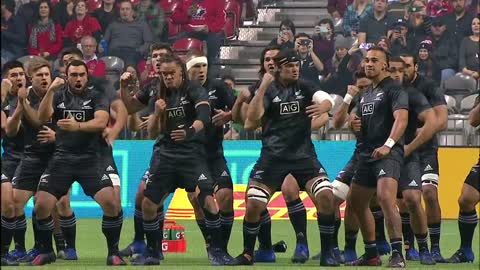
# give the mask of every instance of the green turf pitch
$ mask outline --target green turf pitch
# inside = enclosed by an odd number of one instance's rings
[[[185,226],[187,243],[187,253],[167,253],[166,258],[161,264],[160,268],[173,269],[187,269],[191,270],[208,269],[293,269],[318,268],[318,261],[309,261],[304,265],[295,265],[290,262],[290,258],[295,246],[293,229],[288,221],[272,221],[272,238],[274,242],[282,239],[286,241],[288,246],[287,253],[277,254],[277,264],[257,264],[253,267],[210,267],[207,259],[202,237],[195,222],[191,221],[179,221]],[[101,219],[77,219],[77,249],[79,257],[79,261],[58,261],[54,264],[39,268],[44,269],[74,270],[79,269],[105,269],[106,243],[101,232]],[[450,256],[458,248],[460,240],[456,221],[451,220],[442,222],[441,248],[444,256]],[[474,264],[441,264],[431,267],[425,267],[415,262],[407,262],[407,268],[412,269],[479,269],[479,234],[477,228],[473,244],[476,257]],[[242,221],[235,221],[229,246],[231,255],[238,255],[242,248]],[[319,241],[318,228],[315,221],[308,221],[308,235],[311,257],[319,250]],[[133,236],[133,219],[125,219],[120,244],[121,248],[125,247],[131,240]],[[30,220],[29,223],[27,244],[31,247],[32,241]],[[360,236],[357,242],[357,251],[363,251],[362,241]],[[343,223],[340,232],[339,246],[343,246]],[[113,269],[144,269],[141,267],[127,266]],[[32,269],[29,267],[6,267],[3,269]],[[389,258],[383,256],[384,266]],[[355,269],[351,267],[341,267],[336,269]],[[152,269],[155,267],[145,267]],[[364,267],[359,269],[368,269]]]

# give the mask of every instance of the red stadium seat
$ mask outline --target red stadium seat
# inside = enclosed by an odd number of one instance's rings
[[[88,11],[89,13],[93,13],[96,9],[101,7],[103,1],[101,0],[87,0],[87,5]]]
[[[203,51],[203,41],[193,38],[183,38],[178,40],[173,43],[172,48],[176,51],[181,51],[196,50]]]
[[[135,6],[140,3],[140,0],[130,0],[133,5]]]
[[[53,7],[57,4],[58,4],[59,0],[52,0],[50,1],[51,3],[52,8]]]
[[[238,25],[237,27],[236,20],[236,16],[234,13],[228,12],[227,12],[226,16],[226,20],[224,28],[225,35],[227,39],[234,39],[237,35]]]
[[[168,36],[171,37],[176,35],[180,32],[181,28],[181,25],[177,24],[176,25],[170,17],[166,17],[166,20],[168,24],[169,33]]]
[[[167,15],[172,13],[175,8],[176,8],[178,4],[180,4],[178,0],[162,0],[157,3],[164,11]]]
[[[234,13],[236,17],[236,25],[239,26],[241,22],[240,19],[241,19],[242,11],[242,5],[236,0],[227,0],[225,4],[225,11],[227,14],[230,13]]]

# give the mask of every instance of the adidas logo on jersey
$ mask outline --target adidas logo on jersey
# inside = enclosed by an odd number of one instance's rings
[[[281,102],[281,99],[277,96],[271,101],[275,103]]]
[[[381,169],[378,175],[379,176],[386,175],[385,171],[382,169]]]
[[[101,181],[104,181],[109,180],[109,177],[105,174],[104,174],[101,179]]]
[[[322,168],[320,168],[319,173],[325,173],[325,170]]]
[[[228,177],[229,176],[227,172],[225,171],[223,171],[221,175],[223,177]]]
[[[430,171],[434,169],[429,165],[431,164],[427,164],[427,165],[424,170],[425,171]]]
[[[412,180],[409,184],[408,186],[413,187],[418,187],[418,184],[414,181],[416,180]]]
[[[200,181],[207,180],[206,176],[203,174],[201,174],[198,179],[198,181]]]
[[[8,177],[4,174],[1,175],[1,180],[8,180]]]
[[[114,171],[114,168],[113,167],[109,165],[106,170],[107,171]]]
[[[61,102],[58,106],[57,104],[57,108],[61,109],[65,109],[65,106],[63,101],[62,104]]]

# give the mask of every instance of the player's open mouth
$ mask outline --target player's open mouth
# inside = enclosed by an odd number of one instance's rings
[[[42,81],[41,86],[45,87],[48,86],[48,82],[43,82]]]
[[[18,83],[17,86],[18,88],[22,88],[23,87],[23,83]]]
[[[82,84],[78,83],[76,85],[75,83],[75,88],[80,89],[82,86]]]

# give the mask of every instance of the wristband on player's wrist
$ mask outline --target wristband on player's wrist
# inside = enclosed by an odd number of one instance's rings
[[[395,144],[396,143],[392,138],[388,138],[386,142],[385,141],[384,145],[390,148],[392,148]]]
[[[189,127],[184,129],[186,133],[185,137],[188,139],[189,138],[190,138],[196,134],[196,131],[194,127],[192,126]]]
[[[343,101],[345,103],[348,105],[350,105],[351,101],[353,100],[353,96],[347,93],[344,98]]]

